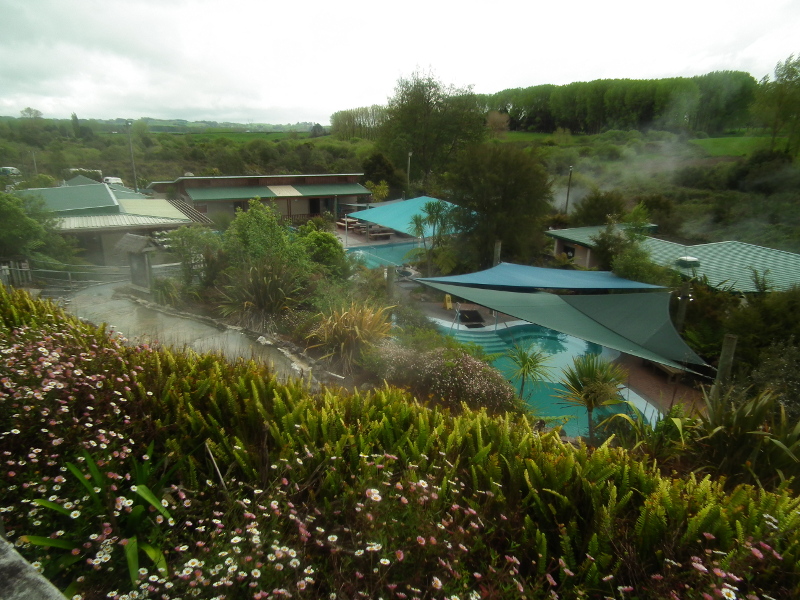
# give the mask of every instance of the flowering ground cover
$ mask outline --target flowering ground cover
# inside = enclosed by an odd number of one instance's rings
[[[793,598],[800,594],[800,500],[783,487],[772,493],[741,485],[728,493],[712,478],[662,476],[656,466],[610,445],[593,450],[564,445],[555,434],[538,435],[525,415],[492,416],[466,407],[458,414],[421,405],[402,391],[388,388],[362,396],[329,389],[313,394],[300,380],[281,385],[262,365],[243,361],[231,364],[217,357],[127,344],[122,335],[78,321],[51,304],[0,288],[0,511],[9,541],[69,598],[329,598],[442,599],[523,598]]]

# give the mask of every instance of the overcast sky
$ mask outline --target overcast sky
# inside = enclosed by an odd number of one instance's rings
[[[36,108],[49,118],[69,118],[74,111],[81,118],[174,118],[280,124],[309,121],[327,124],[333,111],[386,103],[398,80],[418,70],[433,72],[442,82],[489,94],[509,88],[609,78],[657,78],[703,74],[715,70],[742,70],[759,79],[773,72],[775,64],[800,51],[800,3],[796,0],[675,0],[666,3],[637,0],[575,0],[571,1],[509,0],[504,2],[433,0],[371,1],[269,0],[0,0],[0,115],[18,116],[24,107]]]

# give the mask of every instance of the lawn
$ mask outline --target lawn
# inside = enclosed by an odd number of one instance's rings
[[[746,156],[751,154],[757,150],[769,147],[770,140],[770,136],[738,136],[734,137],[721,137],[691,140],[691,143],[702,148],[709,156],[717,157],[724,156]]]

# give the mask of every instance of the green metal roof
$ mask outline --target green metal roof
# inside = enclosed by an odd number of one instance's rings
[[[36,195],[43,199],[48,210],[52,211],[61,216],[80,214],[98,214],[98,211],[108,214],[119,213],[119,205],[111,190],[104,184],[95,183],[90,185],[65,186],[50,188],[38,188],[18,191],[18,195]]]
[[[341,183],[343,184],[297,185],[292,186],[305,197],[322,197],[339,196],[368,195],[371,193],[368,189],[361,185],[356,183]]]
[[[137,229],[174,229],[191,223],[191,219],[185,218],[181,219],[162,217],[120,214],[112,215],[94,215],[72,216],[59,219],[58,224],[59,229],[65,232],[80,232]]]
[[[551,230],[545,231],[545,234],[553,238],[559,239],[589,248],[593,247],[595,242],[594,238],[606,230],[606,225],[600,226],[590,226],[557,230]],[[645,227],[645,231],[656,232],[657,226],[651,224]],[[630,226],[626,224],[618,224],[613,227],[616,228],[624,229]]]
[[[729,241],[691,245],[684,245],[653,238],[645,238],[645,245],[651,254],[651,259],[657,264],[674,269],[686,277],[705,276],[713,287],[728,288],[744,293],[750,293],[758,291],[753,282],[753,268],[762,276],[766,274],[767,280],[774,290],[785,290],[800,284],[800,254],[783,251],[736,241]],[[595,243],[594,239],[606,226],[586,227],[546,231],[547,236],[592,249]],[[698,260],[694,266],[688,266],[686,261],[677,260],[686,257],[692,257]]]
[[[606,226],[591,226],[556,230],[549,230],[545,232],[547,236],[591,248],[595,243],[593,239],[601,232],[605,230]]]
[[[163,199],[145,198],[120,198],[119,201],[121,212],[126,214],[156,217],[163,217],[181,219],[187,219],[186,215],[168,201]]]
[[[276,198],[276,194],[267,186],[227,186],[225,187],[219,187],[199,188],[191,187],[186,189],[187,193],[194,202],[220,201],[233,200],[248,200],[257,197],[264,199]]]
[[[347,184],[320,184],[257,186],[233,186],[201,188],[190,187],[185,190],[194,202],[245,200],[257,197],[264,199],[283,197],[320,197],[366,195],[370,194],[368,189],[356,183]]]
[[[687,246],[648,237],[645,243],[651,254],[651,259],[658,264],[675,269],[685,276],[690,277],[695,275],[707,277],[709,284],[716,287],[729,287],[740,292],[749,293],[758,291],[753,282],[753,268],[761,276],[765,275],[769,284],[776,290],[786,290],[800,284],[800,254],[793,253],[735,241],[729,241]],[[687,266],[685,261],[678,262],[678,258],[691,257],[698,259],[696,266]]]

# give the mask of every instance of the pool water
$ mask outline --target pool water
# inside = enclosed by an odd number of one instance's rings
[[[415,239],[414,241],[375,245],[365,245],[348,248],[345,251],[354,255],[364,261],[366,267],[373,268],[384,266],[399,266],[408,262],[407,256],[410,251],[421,246]]]
[[[547,421],[550,427],[561,423],[566,436],[586,436],[588,432],[588,418],[585,409],[567,404],[556,397],[557,393],[565,388],[558,383],[564,369],[572,365],[575,358],[589,354],[601,354],[606,360],[614,360],[620,354],[595,344],[538,325],[522,322],[516,322],[495,327],[491,325],[480,329],[468,329],[438,321],[438,327],[444,333],[452,336],[462,342],[479,344],[487,354],[502,354],[517,344],[542,351],[549,355],[547,380],[538,382],[526,381],[524,391],[524,400],[534,415]],[[522,381],[512,377],[516,368],[508,357],[498,357],[491,364],[507,377],[519,394]],[[625,399],[629,400],[650,419],[656,418],[658,413],[650,404],[626,387],[622,392]],[[625,405],[611,407],[602,407],[594,411],[595,422],[601,421],[614,413],[624,409]]]

